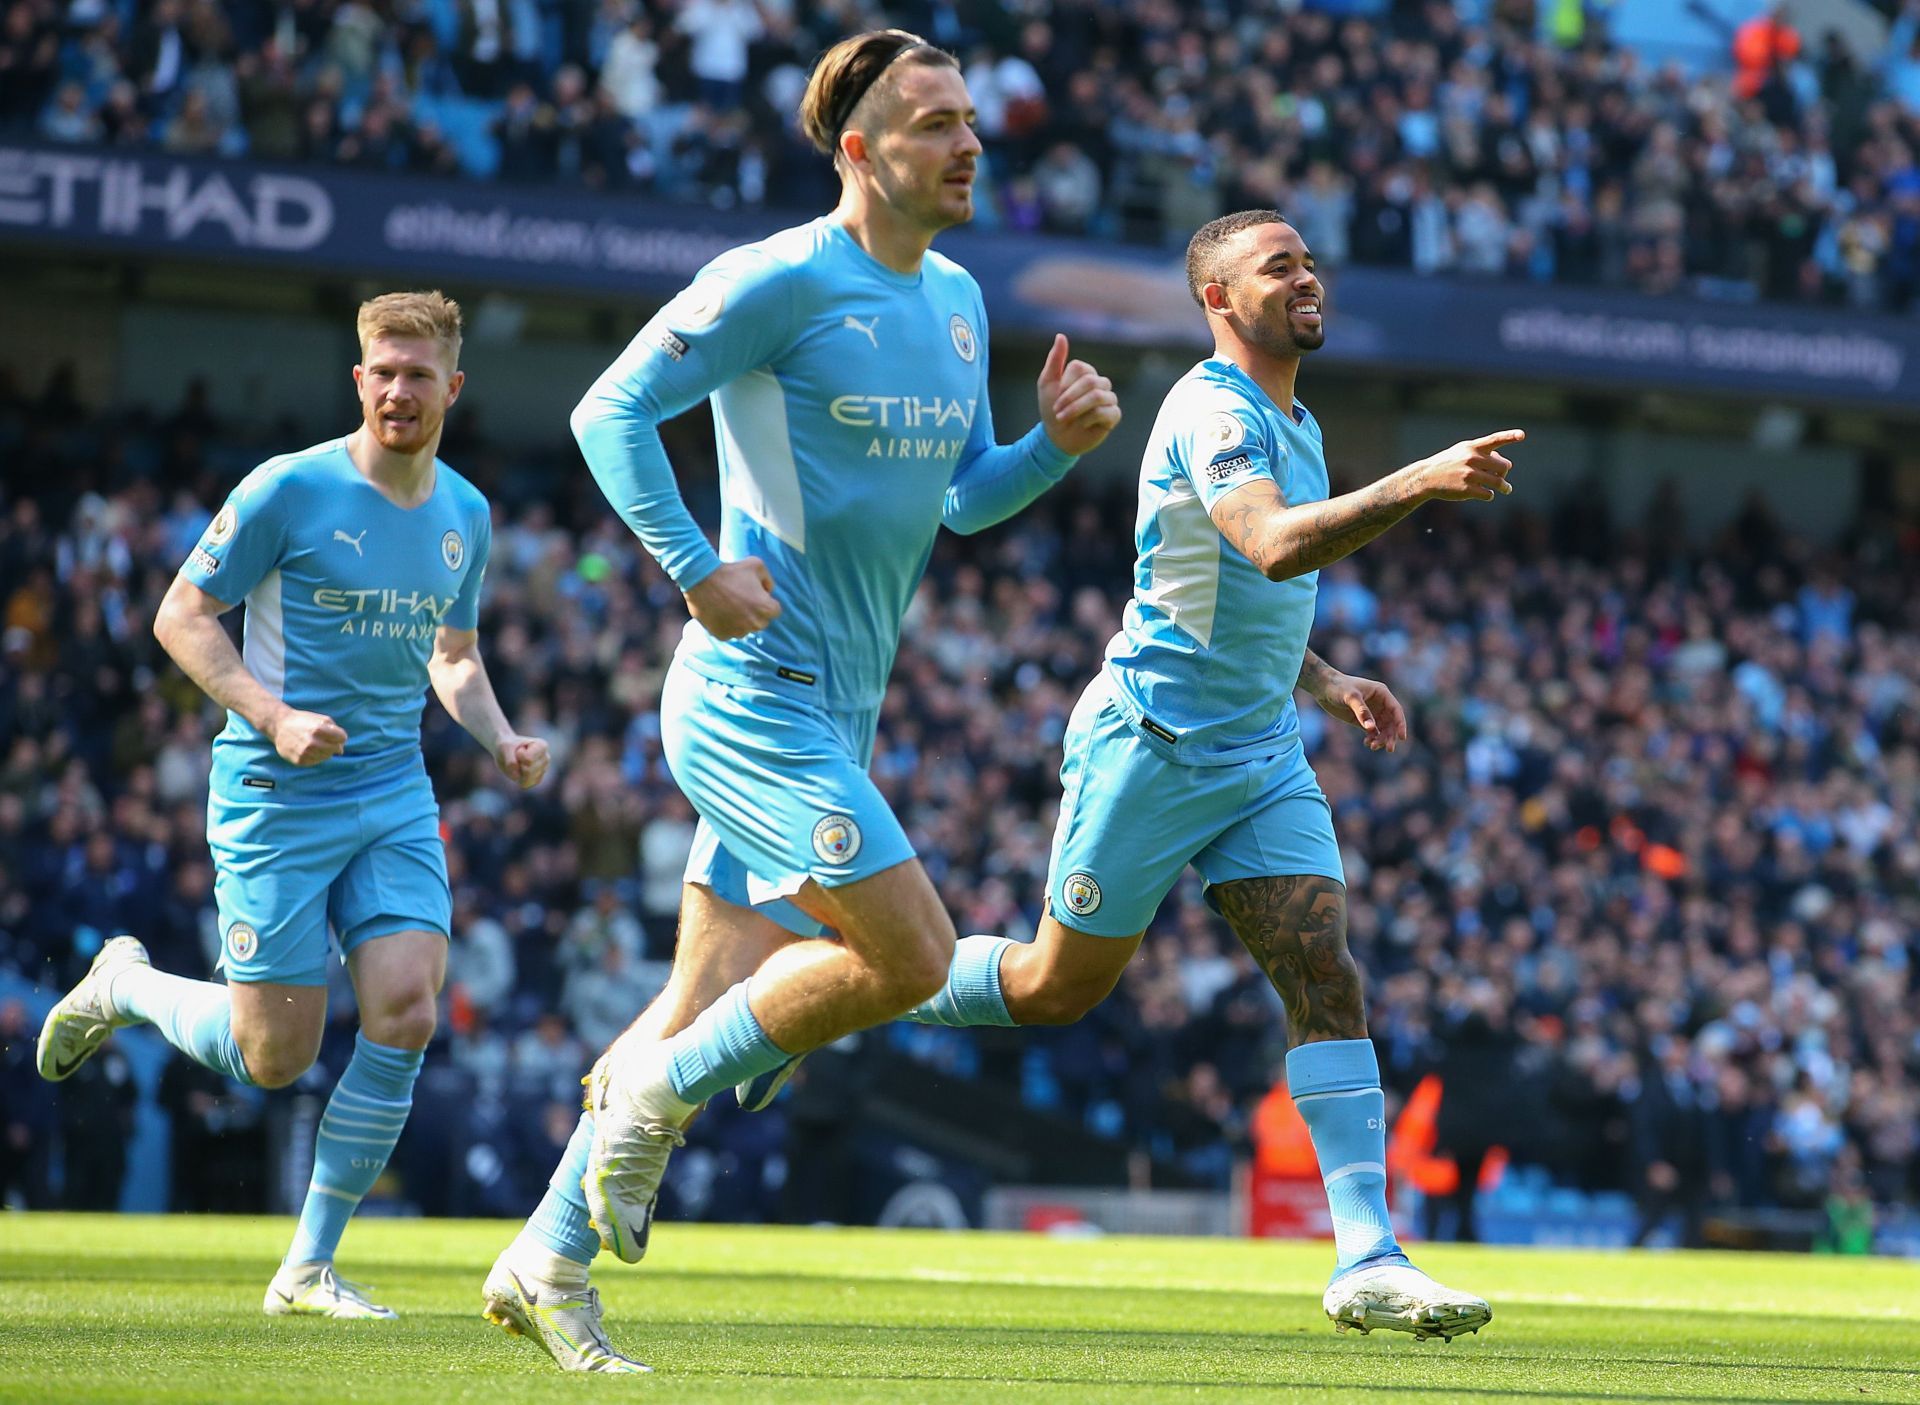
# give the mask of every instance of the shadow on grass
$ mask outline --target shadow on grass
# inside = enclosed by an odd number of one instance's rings
[[[1361,1344],[1320,1329],[1317,1302],[1310,1318],[1317,1330],[1279,1324],[1267,1332],[1223,1332],[1203,1324],[1190,1328],[979,1325],[799,1320],[732,1321],[616,1310],[617,1332],[709,1337],[718,1331],[772,1348],[817,1352],[830,1361],[849,1333],[912,1333],[920,1350],[946,1351],[976,1359],[991,1347],[1020,1346],[1043,1359],[1053,1344],[1103,1342],[1109,1350],[1203,1357],[1229,1352],[1266,1354],[1278,1369],[1259,1378],[1153,1379],[1127,1377],[882,1374],[824,1371],[671,1371],[672,1376],[704,1379],[837,1380],[885,1383],[997,1383],[1010,1388],[1087,1387],[1132,1388],[1369,1390],[1381,1396],[1423,1397],[1447,1393],[1491,1399],[1620,1400],[1642,1402],[1736,1399],[1758,1405],[1818,1405],[1798,1398],[1520,1388],[1448,1380],[1419,1384],[1293,1378],[1285,1368],[1327,1364],[1332,1357],[1441,1372],[1578,1373],[1584,1368],[1634,1367],[1741,1376],[1775,1371],[1835,1385],[1861,1378],[1914,1380],[1915,1370],[1896,1365],[1745,1361],[1553,1350],[1551,1356],[1505,1347],[1497,1338],[1534,1314],[1510,1308],[1493,1326],[1494,1337],[1453,1346],[1414,1343],[1393,1334],[1363,1358]],[[71,1290],[76,1283],[110,1283],[128,1295],[179,1285],[230,1284],[246,1293],[211,1315],[240,1318],[264,1332],[276,1330],[254,1315],[254,1292],[272,1268],[253,1256],[156,1261],[132,1254],[84,1259],[31,1250],[0,1253],[6,1278],[0,1290]],[[638,1278],[665,1304],[679,1300],[674,1288],[705,1289],[726,1286],[818,1293],[820,1276],[732,1270],[655,1269]],[[383,1256],[369,1259],[363,1271],[446,1287],[448,1294],[477,1298],[484,1265],[464,1262],[405,1263]],[[1757,1325],[1750,1313],[1689,1309],[1608,1309],[1627,1338],[1636,1319],[1671,1327],[1677,1318],[1700,1324],[1688,1334],[1712,1337],[1711,1323],[1738,1323],[1750,1334]],[[906,1275],[836,1280],[842,1287],[879,1292],[908,1288],[931,1294],[973,1291],[975,1287]],[[1154,1295],[1167,1312],[1180,1297],[1203,1299],[1217,1308],[1225,1297],[1249,1298],[1266,1319],[1287,1295],[1181,1288]],[[1144,1291],[1132,1286],[1007,1284],[1007,1293],[1136,1298]],[[470,1321],[479,1339],[490,1333],[464,1308],[407,1313],[408,1338],[420,1330]],[[8,1332],[10,1347],[26,1349],[34,1338],[72,1327],[16,1318]],[[191,1335],[200,1329],[141,1323],[124,1326],[128,1336],[149,1339]],[[139,1317],[145,1305],[125,1299],[100,1305],[104,1315]],[[1920,1323],[1889,1319],[1897,1337],[1913,1336],[1920,1361]],[[1579,1304],[1543,1304],[1540,1314],[1580,1312]]]
[[[1052,1345],[1084,1353],[1087,1343],[1101,1343],[1109,1354],[1135,1352],[1170,1358],[1218,1359],[1225,1354],[1263,1354],[1280,1369],[1259,1378],[1163,1376],[948,1375],[822,1370],[803,1372],[685,1368],[670,1374],[708,1379],[837,1379],[853,1381],[996,1381],[1012,1387],[1104,1384],[1114,1387],[1254,1388],[1284,1386],[1333,1390],[1362,1388],[1352,1380],[1290,1378],[1284,1365],[1359,1364],[1460,1374],[1641,1367],[1695,1373],[1779,1373],[1850,1380],[1864,1377],[1920,1381],[1920,1371],[1900,1366],[1735,1361],[1556,1351],[1550,1359],[1472,1339],[1454,1346],[1414,1342],[1396,1333],[1368,1344],[1299,1328],[1275,1333],[955,1325],[937,1328],[865,1322],[772,1321],[732,1322],[627,1315],[615,1325],[620,1337],[649,1336],[656,1355],[677,1336],[707,1342],[716,1331],[744,1341],[746,1354],[800,1351],[828,1358],[847,1349],[846,1334],[912,1334],[917,1354],[978,1359],[983,1353],[1018,1348],[1043,1361]],[[229,1337],[236,1326],[250,1338],[294,1345],[362,1346],[387,1335],[401,1335],[418,1348],[461,1351],[440,1333],[448,1325],[472,1326],[476,1341],[495,1341],[492,1332],[467,1312],[409,1312],[400,1325],[308,1321],[270,1322],[236,1305],[241,1322],[221,1325]],[[1736,1399],[1763,1405],[1800,1405],[1775,1397],[1568,1391],[1563,1388],[1521,1389],[1474,1385],[1449,1378],[1444,1384],[1418,1385],[1374,1381],[1373,1390],[1421,1394],[1450,1391],[1473,1394],[1646,1401]],[[197,1325],[129,1324],[118,1329],[123,1339],[156,1342],[204,1335],[206,1322]],[[16,1321],[8,1332],[10,1347],[27,1352],[38,1338],[59,1339],[72,1323]]]
[[[791,1381],[845,1380],[881,1384],[991,1384],[1005,1389],[1029,1386],[1050,1387],[1166,1389],[1170,1387],[1198,1392],[1227,1390],[1268,1392],[1289,1389],[1313,1390],[1331,1393],[1365,1391],[1374,1398],[1445,1396],[1471,1396],[1484,1399],[1633,1402],[1660,1405],[1676,1402],[1703,1402],[1708,1405],[1832,1405],[1831,1401],[1808,1397],[1736,1396],[1575,1391],[1555,1388],[1532,1390],[1498,1386],[1373,1384],[1363,1386],[1345,1382],[1301,1379],[1275,1375],[1257,1379],[1182,1381],[1112,1377],[1055,1377],[1012,1381],[992,1376],[946,1376],[903,1374],[881,1377],[819,1372],[752,1372],[729,1377],[718,1373],[687,1373],[709,1379],[761,1379]]]

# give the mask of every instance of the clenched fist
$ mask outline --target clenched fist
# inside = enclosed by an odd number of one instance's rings
[[[737,561],[725,562],[684,593],[690,615],[717,639],[736,639],[763,629],[782,613],[782,605],[772,596],[773,580],[763,562],[758,557],[744,557]]]
[[[340,754],[348,739],[346,732],[331,718],[326,715],[289,708],[278,716],[272,727],[271,739],[278,754],[293,766],[310,767]]]
[[[543,779],[548,769],[550,760],[548,743],[542,739],[513,735],[502,738],[495,748],[495,761],[501,772],[523,789],[531,789]]]

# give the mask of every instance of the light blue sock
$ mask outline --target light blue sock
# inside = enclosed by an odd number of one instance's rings
[[[595,1124],[591,1113],[583,1113],[551,1178],[545,1195],[527,1222],[526,1232],[555,1254],[584,1266],[590,1264],[601,1248],[599,1236],[591,1226],[582,1187]]]
[[[779,1067],[791,1057],[768,1038],[748,1005],[746,982],[733,986],[688,1027],[668,1041],[670,1082],[679,1098],[698,1107],[717,1093]]]
[[[226,984],[188,979],[141,965],[130,965],[114,976],[107,992],[107,999],[117,1013],[149,1022],[170,1044],[202,1065],[249,1085],[254,1085],[232,1031],[230,991]]]
[[[1289,1092],[1309,1129],[1328,1197],[1337,1255],[1335,1278],[1365,1262],[1406,1261],[1393,1231],[1386,1202],[1386,1151],[1385,1108],[1375,1051],[1370,1039],[1312,1042],[1290,1049],[1286,1061]]]
[[[423,1060],[423,1051],[377,1045],[362,1032],[356,1036],[355,1050],[323,1113],[316,1138],[315,1161],[311,1182],[286,1262],[292,1264],[331,1261],[348,1220],[385,1167],[411,1109],[413,1087]]]
[[[901,1018],[922,1024],[962,1027],[988,1025],[1011,1027],[1017,1023],[1009,1014],[1000,983],[1000,965],[1003,952],[1013,941],[1003,936],[973,935],[957,941],[945,987]]]

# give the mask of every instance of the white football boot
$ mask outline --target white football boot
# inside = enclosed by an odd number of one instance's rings
[[[343,1319],[392,1320],[399,1316],[395,1311],[371,1301],[368,1287],[337,1277],[330,1262],[280,1266],[267,1290],[262,1311],[271,1316],[311,1315]]]
[[[582,1185],[591,1223],[605,1248],[626,1263],[638,1263],[646,1253],[657,1195],[671,1152],[685,1143],[682,1129],[696,1109],[677,1096],[668,1077],[669,1061],[661,1042],[630,1040],[631,1053],[617,1045],[598,1060],[587,1078],[589,1109],[594,1113],[594,1133]]]
[[[1407,1264],[1386,1264],[1355,1269],[1335,1279],[1323,1295],[1323,1308],[1339,1332],[1385,1329],[1412,1333],[1418,1341],[1436,1337],[1449,1341],[1460,1333],[1477,1332],[1491,1320],[1491,1310],[1485,1299],[1441,1285],[1423,1272]]]
[[[107,999],[107,986],[112,976],[126,966],[151,964],[143,944],[131,936],[123,935],[110,939],[93,960],[86,975],[48,1012],[37,1041],[37,1067],[41,1077],[50,1081],[62,1081],[72,1074],[105,1043],[113,1031],[138,1021],[122,1018]]]
[[[483,1317],[512,1336],[528,1338],[542,1347],[561,1370],[570,1372],[649,1373],[652,1368],[617,1352],[611,1345],[602,1325],[602,1308],[597,1290],[587,1286],[563,1287],[539,1279],[510,1265],[508,1252],[500,1254],[484,1284]]]

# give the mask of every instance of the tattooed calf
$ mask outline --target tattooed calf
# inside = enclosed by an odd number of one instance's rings
[[[1364,996],[1359,971],[1347,948],[1347,920],[1344,884],[1318,875],[1235,880],[1215,886],[1212,893],[1230,927],[1257,961],[1281,997],[1288,1016],[1289,1048],[1313,1039],[1357,1039],[1367,1037]]]

